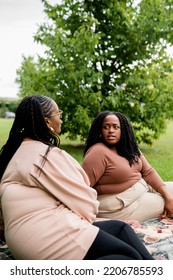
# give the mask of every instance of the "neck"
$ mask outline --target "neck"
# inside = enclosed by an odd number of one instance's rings
[[[34,139],[27,137],[25,137],[23,141],[32,141]]]

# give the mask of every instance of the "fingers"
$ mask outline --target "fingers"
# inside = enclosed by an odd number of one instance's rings
[[[162,218],[168,217],[168,218],[173,216],[173,214],[169,211],[166,209],[165,208],[162,214]]]

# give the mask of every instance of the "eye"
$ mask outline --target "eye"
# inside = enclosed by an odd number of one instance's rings
[[[120,128],[116,123],[115,125],[114,123],[113,128],[116,130],[120,129]]]
[[[109,130],[110,126],[109,125],[105,125],[104,124],[103,129],[108,130]]]

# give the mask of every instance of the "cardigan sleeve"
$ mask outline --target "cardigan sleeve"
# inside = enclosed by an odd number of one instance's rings
[[[97,194],[95,190],[90,188],[88,178],[86,174],[78,162],[68,154],[64,151],[57,148],[54,148],[48,153],[46,161],[39,176],[33,171],[32,177],[41,188],[47,191],[72,211],[81,217],[91,222],[95,221],[98,210],[98,206],[99,202],[97,200]]]

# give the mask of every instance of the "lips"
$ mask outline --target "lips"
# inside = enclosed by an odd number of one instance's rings
[[[110,140],[115,140],[115,136],[107,136],[107,139]]]

